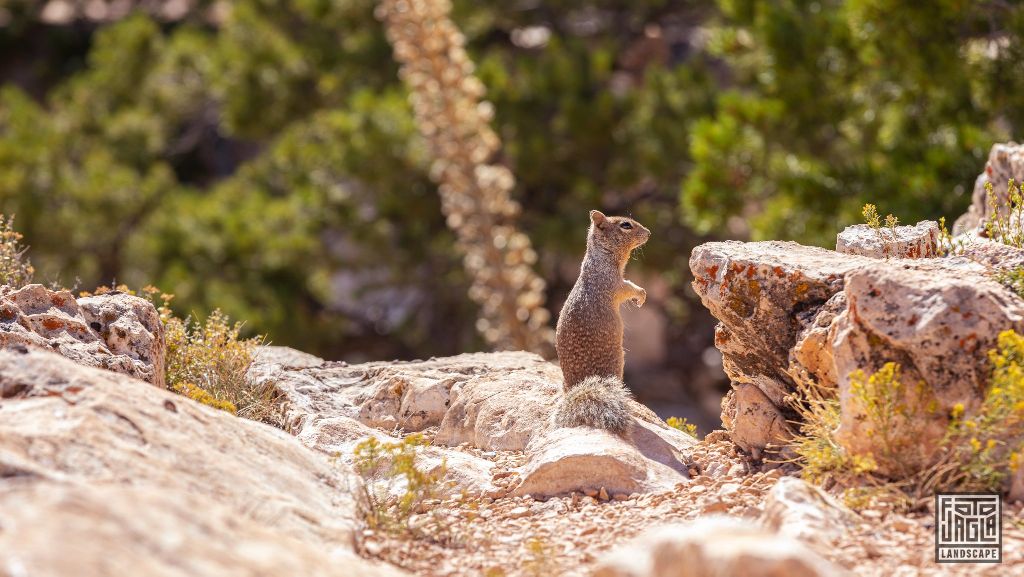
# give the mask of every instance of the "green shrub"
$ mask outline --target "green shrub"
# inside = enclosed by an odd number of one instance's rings
[[[1011,290],[1020,297],[1024,299],[1024,266],[1020,266],[1008,269],[997,270],[994,275],[995,280]]]

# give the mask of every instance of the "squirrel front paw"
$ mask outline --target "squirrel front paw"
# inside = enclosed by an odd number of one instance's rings
[[[638,293],[630,300],[638,307],[642,307],[645,303],[647,294],[645,289],[638,287]]]

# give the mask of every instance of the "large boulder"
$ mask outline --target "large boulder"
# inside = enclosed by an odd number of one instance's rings
[[[980,405],[988,377],[988,354],[1001,330],[1024,330],[1024,301],[993,279],[993,272],[1024,263],[1024,251],[972,236],[957,256],[917,259],[873,258],[787,243],[711,243],[695,248],[690,263],[695,277],[694,288],[719,322],[715,337],[733,388],[723,402],[722,420],[737,445],[757,458],[766,446],[785,445],[792,431],[788,423],[800,420],[789,404],[808,385],[835,390],[841,405],[841,424],[836,438],[850,452],[874,457],[882,473],[889,472],[886,461],[909,471],[929,460],[946,430],[950,412],[961,403],[969,414]],[[850,375],[858,370],[869,376],[891,362],[901,367],[898,407],[913,418],[896,418],[880,436]]]
[[[583,438],[569,439],[570,432],[552,433],[564,443],[546,450],[553,427],[550,421],[561,390],[562,374],[556,366],[533,354],[521,352],[479,353],[420,361],[351,365],[305,359],[293,367],[295,355],[280,350],[259,357],[250,374],[260,382],[271,382],[285,395],[287,428],[308,446],[349,460],[353,448],[370,434],[390,443],[398,439],[381,431],[431,431],[432,447],[421,449],[418,458],[424,463],[446,462],[446,479],[472,493],[492,491],[486,462],[454,449],[464,444],[483,451],[528,451],[528,461],[520,473],[524,480],[518,492],[536,495],[554,495],[596,486],[635,487],[630,492],[659,490],[686,479],[687,453],[696,440],[668,426],[640,403],[631,403],[634,421],[633,432],[627,441],[591,429]],[[589,449],[593,458],[608,465],[591,469],[595,476],[588,478],[571,473]],[[548,460],[562,448],[580,458],[552,464]],[[589,445],[585,438],[603,440]]]
[[[127,376],[78,364],[53,353],[17,345],[0,351],[0,512],[0,567],[20,567],[29,575],[104,575],[123,572],[153,575],[224,575],[224,566],[242,555],[259,555],[239,564],[237,573],[255,575],[281,573],[255,568],[259,563],[270,569],[291,563],[322,576],[378,571],[353,555],[353,533],[361,519],[352,492],[361,482],[348,467],[306,448],[288,433],[208,407]],[[57,556],[54,543],[63,543]]]
[[[703,244],[695,248],[690,259],[690,267],[695,279],[693,285],[702,302],[720,322],[715,332],[715,343],[723,355],[724,368],[736,391],[734,400],[725,404],[723,420],[745,429],[736,439],[742,449],[757,452],[770,444],[785,441],[786,421],[796,417],[786,407],[784,399],[796,389],[789,371],[790,354],[801,335],[825,303],[842,289],[844,275],[877,260],[857,255],[841,255],[833,251],[786,242],[767,242],[747,243],[728,241]],[[752,415],[758,423],[749,422],[742,415]],[[760,395],[749,389],[756,386]]]
[[[0,287],[0,346],[18,344],[52,350],[81,364],[107,369],[144,380],[162,388],[165,380],[164,363],[165,346],[163,325],[153,304],[144,299],[115,291],[76,300],[68,290],[51,291],[38,283],[17,289],[7,286]]]
[[[599,561],[592,577],[715,577],[734,576],[755,577],[821,577],[847,575],[845,571],[827,561],[795,539],[775,534],[751,523],[728,518],[707,517],[688,524],[673,524],[650,530],[629,543],[616,549]]]

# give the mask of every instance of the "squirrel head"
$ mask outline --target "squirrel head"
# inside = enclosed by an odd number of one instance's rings
[[[588,235],[588,247],[597,248],[623,259],[627,257],[632,250],[641,246],[647,242],[651,235],[651,231],[635,220],[627,217],[607,216],[596,210],[592,210],[590,214],[591,224]]]

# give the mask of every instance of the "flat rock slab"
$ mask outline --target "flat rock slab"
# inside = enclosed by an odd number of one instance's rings
[[[388,565],[369,562],[352,553],[337,551],[329,555],[319,547],[246,519],[236,510],[196,493],[169,491],[157,486],[135,486],[118,484],[86,485],[70,482],[0,483],[0,519],[4,523],[0,536],[0,565],[9,571],[4,574],[40,577],[106,577],[112,575],[143,575],[149,577],[220,577],[226,575],[244,575],[252,577],[276,577],[282,575],[301,575],[309,577],[395,577],[408,574]]]
[[[78,364],[57,354],[29,348],[0,350],[0,510],[4,529],[0,532],[0,567],[11,567],[16,560],[40,564],[25,566],[28,575],[60,575],[63,560],[53,558],[55,543],[68,545],[61,555],[78,554],[82,565],[75,575],[104,575],[115,559],[128,563],[145,553],[147,542],[163,552],[175,550],[169,540],[176,536],[189,543],[207,540],[230,551],[244,550],[255,556],[270,539],[299,540],[326,558],[352,558],[352,535],[360,517],[350,488],[359,487],[360,479],[346,466],[308,449],[285,432],[211,408],[124,375]],[[164,567],[151,573],[140,570],[127,573],[179,575],[167,557],[157,556],[139,567]],[[219,575],[217,560],[196,558],[197,575]],[[92,527],[75,538],[60,539],[64,523]],[[19,535],[10,530],[14,521],[23,527],[29,518],[40,527]],[[110,527],[132,516],[155,524]],[[80,502],[82,511],[66,511],[63,506]],[[209,531],[233,523],[234,532]],[[10,505],[16,502],[28,503],[14,514]],[[52,529],[58,538],[42,538]],[[254,541],[230,542],[233,536]],[[200,548],[212,555],[216,547]],[[45,552],[26,548],[46,546]]]
[[[256,363],[251,373],[259,379],[272,381],[287,397],[286,419],[290,429],[305,445],[350,461],[355,446],[369,435],[391,443],[398,437],[387,434],[397,429],[409,432],[436,426],[431,447],[418,453],[422,463],[433,468],[445,462],[445,477],[456,491],[464,489],[472,493],[488,493],[494,490],[487,461],[451,448],[465,444],[486,451],[522,451],[553,429],[551,417],[561,392],[562,375],[558,367],[533,354],[522,352],[480,353],[420,361],[351,365],[303,359],[304,366],[289,366],[297,357],[288,351],[275,351]],[[562,494],[603,482],[607,487],[632,486],[631,492],[669,488],[686,478],[689,449],[696,440],[668,426],[643,405],[632,403],[635,425],[630,440],[591,444],[582,440],[575,446],[570,438],[561,447],[576,455],[576,460],[563,460],[554,474],[547,460],[551,453],[533,449],[525,470],[532,495]],[[565,473],[573,463],[585,461],[587,449],[606,465],[592,468],[595,478]],[[609,437],[602,431],[590,430],[580,439]],[[538,470],[567,482],[540,481]],[[566,433],[552,432],[562,440]]]

